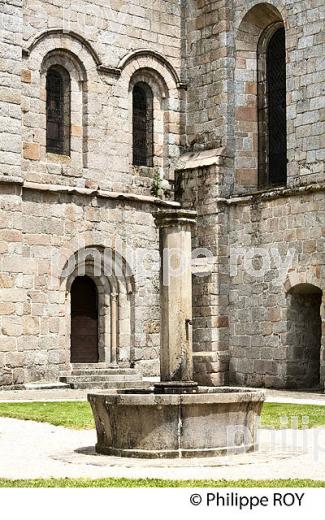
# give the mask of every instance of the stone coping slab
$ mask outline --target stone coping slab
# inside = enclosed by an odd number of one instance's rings
[[[219,403],[221,404],[245,402],[265,402],[265,392],[252,389],[244,389],[235,388],[231,389],[227,388],[219,389],[200,387],[198,393],[194,394],[166,394],[142,393],[140,394],[136,393],[132,394],[128,393],[102,394],[92,393],[88,394],[88,401],[91,402],[99,398],[107,404],[126,406],[135,406],[139,405],[144,406],[176,406],[181,404],[185,405],[198,404],[206,404]]]

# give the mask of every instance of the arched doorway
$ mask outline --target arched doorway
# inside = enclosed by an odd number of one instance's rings
[[[322,292],[318,287],[310,284],[301,284],[292,288],[288,295],[288,336],[287,379],[287,386],[293,388],[314,388],[320,386],[321,347],[322,337],[322,325],[321,314]]]
[[[98,294],[96,285],[91,278],[87,276],[77,277],[74,281],[71,288],[71,363],[98,363],[99,359],[98,342]]]

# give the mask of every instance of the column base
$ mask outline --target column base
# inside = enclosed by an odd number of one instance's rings
[[[174,381],[172,382],[162,382],[154,384],[154,394],[192,394],[198,392],[198,383],[191,381]]]

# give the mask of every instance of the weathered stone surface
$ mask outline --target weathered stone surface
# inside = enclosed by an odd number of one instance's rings
[[[106,0],[63,2],[7,0],[1,3],[0,94],[0,384],[7,385],[42,379],[58,379],[62,371],[70,370],[70,304],[66,278],[62,277],[64,263],[81,249],[92,246],[101,253],[103,247],[115,251],[119,242],[122,258],[128,247],[133,253],[132,276],[124,283],[117,314],[122,316],[113,335],[121,342],[115,347],[121,362],[136,365],[145,375],[157,376],[160,343],[159,262],[158,236],[152,215],[159,207],[176,207],[171,189],[177,169],[176,194],[183,207],[197,210],[199,216],[193,246],[209,250],[213,263],[195,263],[193,302],[194,378],[202,384],[224,385],[230,380],[238,384],[278,386],[302,384],[306,376],[298,371],[300,354],[305,351],[292,331],[293,323],[290,291],[298,284],[313,285],[324,292],[324,159],[323,34],[324,9],[320,2],[272,0],[270,5],[253,0],[197,2],[131,0],[114,3],[109,7]],[[287,74],[288,187],[252,195],[258,189],[257,86],[256,42],[268,22],[277,23],[281,17],[286,28]],[[71,157],[46,153],[46,69],[53,62],[65,67],[71,76]],[[155,117],[154,168],[132,166],[131,90],[135,81],[147,81],[155,96]],[[100,359],[110,361],[111,341],[108,320],[110,302],[107,298],[101,318]],[[169,206],[152,195],[153,179],[158,170]],[[254,248],[263,250],[271,264],[262,277],[257,271],[262,260],[250,257]],[[293,249],[293,260],[279,284],[279,268]],[[325,381],[324,332],[320,356],[321,382]],[[324,329],[324,300],[320,309]]]
[[[160,276],[161,336],[160,357],[161,361],[160,366],[161,382],[188,382],[193,380],[192,322],[192,267],[191,263],[192,253],[192,229],[196,223],[196,213],[188,210],[166,210],[155,213],[155,221],[160,234],[161,270]]]
[[[96,451],[103,454],[128,457],[153,458],[206,457],[253,451],[257,448],[256,431],[257,422],[264,399],[264,393],[238,390],[216,390],[210,393],[208,388],[200,388],[201,393],[189,395],[156,395],[152,394],[130,395],[89,395],[88,399],[91,405],[96,423],[98,439]]]

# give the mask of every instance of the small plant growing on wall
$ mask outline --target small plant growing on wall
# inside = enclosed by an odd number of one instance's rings
[[[155,169],[155,170],[152,187],[151,190],[151,194],[156,197],[162,197],[163,193],[161,176],[158,168]]]

